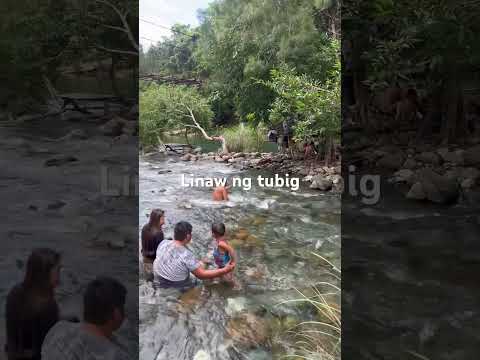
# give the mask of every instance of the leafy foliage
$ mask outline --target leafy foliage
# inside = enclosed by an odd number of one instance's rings
[[[223,131],[223,135],[227,142],[229,151],[236,152],[250,152],[261,151],[263,146],[264,140],[266,137],[267,130],[263,123],[261,123],[256,126],[248,125],[244,125],[243,123],[229,128]]]
[[[185,129],[186,125],[193,126],[187,107],[191,109],[198,123],[203,127],[207,127],[210,125],[213,113],[207,100],[199,92],[192,88],[181,86],[159,85],[151,84],[147,86],[143,85],[143,89],[140,93],[140,141],[143,146],[151,146],[157,144],[160,136],[163,132],[177,130]]]
[[[272,123],[280,123],[290,114],[295,114],[297,120],[294,127],[296,139],[301,141],[319,137],[330,138],[335,138],[339,136],[340,128],[340,79],[339,68],[337,67],[331,72],[331,77],[323,84],[317,81],[310,79],[305,75],[301,76],[296,75],[292,69],[284,68],[280,70],[271,70],[272,80],[263,83],[276,92],[278,96],[273,103],[270,114],[270,119]]]

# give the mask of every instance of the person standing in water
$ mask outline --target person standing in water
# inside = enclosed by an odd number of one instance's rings
[[[165,223],[165,214],[163,210],[157,209],[153,209],[150,214],[149,222],[143,226],[141,234],[141,240],[142,246],[141,251],[143,258],[143,266],[147,280],[153,280],[153,263],[155,259],[158,246],[164,239],[164,235],[162,227]]]
[[[87,285],[83,300],[83,323],[71,323],[60,320],[48,333],[42,347],[42,360],[55,360],[59,359],[66,360],[129,360],[133,359],[126,353],[126,348],[119,343],[114,334],[121,326],[125,319],[125,307],[127,291],[124,285],[112,278],[106,277],[98,277]]]
[[[221,186],[215,187],[212,196],[214,201],[228,201],[229,199],[228,191],[230,188],[228,181],[226,181],[225,184],[225,186]]]
[[[41,248],[33,251],[28,258],[25,277],[23,282],[14,286],[7,296],[6,307],[6,335],[7,339],[5,348],[8,360],[41,360],[41,347],[45,337],[50,329],[59,321],[59,308],[55,298],[55,288],[60,284],[61,255],[52,249]]]
[[[229,264],[235,265],[237,261],[235,250],[227,243],[226,236],[226,228],[224,223],[213,223],[212,226],[212,235],[216,242],[216,248],[214,249],[213,256],[215,263],[220,270]],[[233,286],[238,287],[238,285],[234,278],[232,271],[221,278]]]
[[[202,261],[197,260],[195,256],[187,247],[192,238],[192,225],[184,220],[175,225],[174,232],[174,241],[163,241],[159,246],[157,250],[157,255],[153,265],[154,275],[154,286],[161,288],[175,288],[184,289],[192,287],[196,285],[196,281],[191,279],[190,273],[199,279],[211,279],[220,277],[230,272],[234,269],[235,265],[230,262],[224,267],[220,269],[206,270]]]

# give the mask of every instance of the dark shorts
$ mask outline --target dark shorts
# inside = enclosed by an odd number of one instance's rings
[[[289,144],[289,137],[288,135],[284,135],[283,138],[282,145],[287,148],[288,148]]]
[[[189,277],[186,279],[182,281],[171,281],[157,276],[154,280],[154,287],[157,288],[161,288],[165,289],[166,288],[187,289],[194,287],[198,285],[199,285],[199,281],[195,278],[193,279]]]

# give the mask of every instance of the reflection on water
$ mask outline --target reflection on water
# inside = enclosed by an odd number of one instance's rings
[[[199,259],[210,253],[213,246],[210,231],[211,223],[215,221],[225,222],[230,243],[236,250],[240,259],[234,274],[241,284],[241,290],[235,290],[211,281],[182,294],[175,291],[158,290],[156,294],[150,284],[140,280],[140,359],[272,359],[272,353],[286,351],[279,348],[278,337],[283,325],[292,325],[300,321],[315,319],[315,315],[308,307],[297,307],[287,304],[279,305],[282,301],[299,297],[295,289],[307,291],[308,287],[324,281],[333,281],[328,269],[318,265],[311,255],[311,251],[316,251],[340,268],[340,198],[300,188],[296,194],[285,189],[266,189],[255,186],[249,191],[234,188],[229,202],[221,204],[211,201],[211,190],[203,188],[181,188],[181,173],[197,176],[224,176],[238,172],[222,164],[208,162],[184,163],[171,158],[158,160],[144,159],[140,161],[140,204],[139,223],[144,224],[151,209],[158,207],[166,210],[165,238],[172,237],[174,224],[183,219],[193,224],[193,239],[190,247]],[[240,176],[256,176],[258,173],[244,172]],[[166,168],[172,172],[163,173]]]

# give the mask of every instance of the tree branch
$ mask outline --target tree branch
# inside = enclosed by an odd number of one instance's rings
[[[133,47],[138,51],[139,51],[139,46],[134,36],[133,35],[127,20],[128,11],[125,12],[125,14],[122,14],[120,10],[114,5],[108,1],[106,0],[93,0],[97,2],[104,4],[108,6],[115,11],[115,12],[119,17],[123,25],[123,27],[122,31],[126,33],[127,33],[129,39]]]
[[[100,45],[95,45],[96,48],[104,51],[112,53],[116,53],[132,55],[137,56],[138,54],[138,52],[126,50],[111,49]]]

